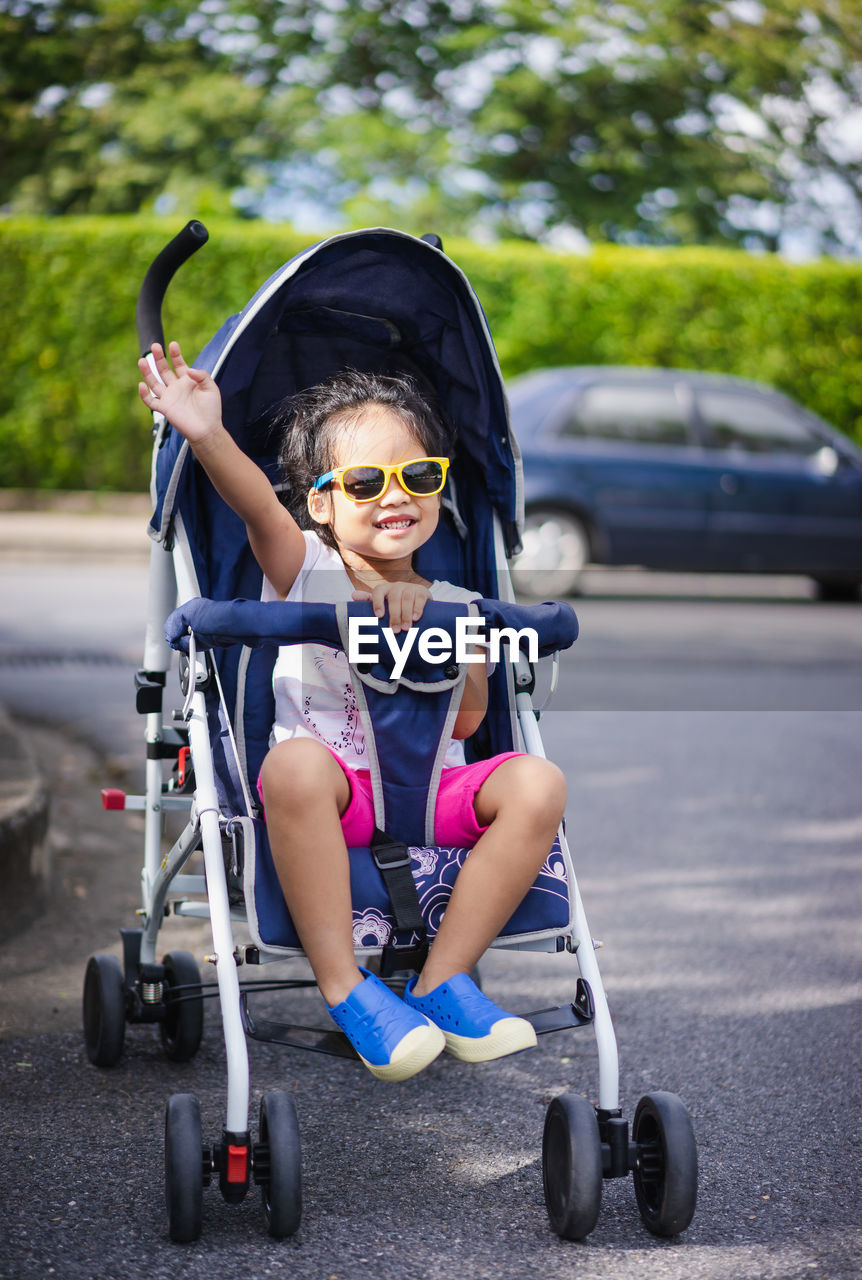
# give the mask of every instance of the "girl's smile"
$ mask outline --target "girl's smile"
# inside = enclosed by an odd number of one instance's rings
[[[389,533],[393,534],[405,532],[413,527],[417,523],[413,518],[404,519],[397,517],[387,517],[379,521],[375,522],[375,527],[384,530]]]

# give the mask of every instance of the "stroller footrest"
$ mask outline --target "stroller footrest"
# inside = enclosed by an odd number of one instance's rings
[[[331,1029],[312,1027],[289,1023],[283,1023],[253,1016],[249,1008],[245,993],[241,997],[241,1013],[246,1034],[252,1039],[334,1056],[357,1060],[358,1056],[347,1038],[333,1026]]]
[[[541,1035],[581,1026],[589,1025],[594,1021],[595,1011],[592,993],[588,983],[584,979],[578,978],[575,1000],[570,1004],[521,1015],[532,1024],[537,1035]]]
[[[260,1041],[355,1060],[358,1056],[347,1038],[336,1030],[285,1023],[254,1017],[243,1000],[242,1007],[243,1020],[246,1033],[250,1038]],[[590,1025],[593,1015],[587,1015],[574,1003],[521,1015],[532,1024],[538,1035]]]

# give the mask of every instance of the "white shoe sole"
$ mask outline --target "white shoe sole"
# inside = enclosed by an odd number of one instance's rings
[[[467,1037],[445,1032],[446,1048],[449,1053],[460,1060],[468,1062],[489,1061],[537,1046],[537,1036],[532,1024],[523,1018],[510,1017],[502,1019],[494,1024],[490,1032],[484,1037]]]
[[[376,1078],[389,1082],[396,1082],[408,1079],[422,1070],[438,1057],[446,1046],[446,1040],[442,1032],[435,1026],[429,1023],[424,1027],[416,1027],[405,1035],[395,1047],[389,1063],[381,1065],[371,1063],[360,1055],[361,1061]]]

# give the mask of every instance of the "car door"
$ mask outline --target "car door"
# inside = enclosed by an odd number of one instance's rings
[[[667,568],[698,568],[707,552],[707,513],[709,474],[703,467],[703,449],[692,435],[689,389],[672,379],[628,378],[624,381],[595,380],[571,399],[552,427],[559,464],[586,495],[604,543],[604,559],[610,563],[628,563]]]
[[[699,388],[695,402],[715,475],[708,517],[709,543],[719,568],[808,573],[862,573],[862,470],[848,455],[842,455],[792,402],[765,392],[717,388]]]

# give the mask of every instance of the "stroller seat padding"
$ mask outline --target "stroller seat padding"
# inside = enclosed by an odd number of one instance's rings
[[[266,951],[297,953],[302,949],[279,885],[263,821],[253,821],[253,838],[247,841],[245,850],[244,885],[249,928],[254,944]],[[499,938],[525,940],[566,934],[571,921],[565,858],[556,840],[534,884],[503,930]],[[380,952],[392,939],[395,922],[385,884],[368,848],[349,849],[351,891],[353,903],[353,940],[356,951],[370,953]],[[435,936],[459,872],[470,850],[435,846],[409,847],[412,870],[429,939]]]

